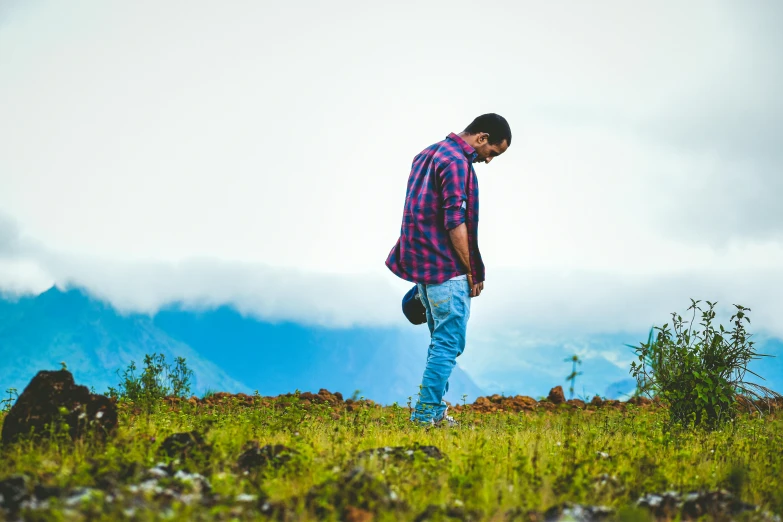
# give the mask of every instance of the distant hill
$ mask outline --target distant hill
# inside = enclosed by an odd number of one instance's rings
[[[0,299],[0,395],[8,388],[22,389],[39,369],[57,369],[63,360],[79,382],[91,385],[101,392],[118,383],[117,369],[124,369],[133,360],[140,366],[146,353],[164,353],[169,361],[181,355],[195,372],[194,393],[201,394],[209,390],[277,395],[298,390],[317,392],[321,387],[350,396],[357,389],[361,395],[384,404],[404,403],[416,394],[426,359],[429,336],[426,327],[332,329],[288,323],[272,323],[243,316],[229,306],[205,311],[193,311],[180,306],[168,307],[152,317],[140,314],[122,315],[108,305],[79,290],[61,291],[54,287],[40,295],[16,300]],[[564,360],[585,345],[592,353],[577,370],[584,372],[576,380],[575,395],[587,397],[597,394],[619,399],[634,389],[626,364],[615,364],[604,356],[613,354],[620,360],[631,360],[633,351],[623,345],[646,335],[612,334],[589,337],[576,345],[549,343],[522,352],[513,350],[509,341],[508,357],[482,370],[480,387],[458,366],[453,373],[447,401],[460,402],[464,393],[470,403],[478,396],[493,393],[544,396],[552,386],[562,385],[568,394],[566,378],[572,367]],[[774,338],[758,338],[757,351],[777,356],[756,361],[750,367],[766,379],[760,383],[783,392],[783,342]],[[472,340],[471,355],[479,354],[483,346]],[[491,342],[498,346],[506,346],[502,335]],[[748,380],[759,380],[748,374]]]
[[[379,402],[404,404],[417,393],[426,360],[429,334],[425,326],[402,329],[386,328],[331,329],[287,323],[274,324],[244,317],[230,307],[222,307],[215,310],[199,313],[178,309],[163,310],[154,317],[155,325],[172,337],[182,340],[236,378],[251,385],[264,395],[274,395],[295,390],[315,391],[323,387],[349,396],[359,389],[361,395]],[[471,402],[484,393],[458,365],[452,374],[447,401],[456,402],[465,394]]]
[[[116,369],[125,369],[132,360],[140,367],[145,353],[164,353],[169,360],[182,355],[195,373],[194,392],[201,394],[207,390],[252,393],[255,389],[264,396],[296,391],[314,391],[324,388],[349,396],[358,389],[361,395],[381,403],[404,402],[416,394],[426,358],[428,337],[426,328],[394,329],[331,329],[303,326],[289,323],[273,324],[246,317],[227,307],[205,312],[194,312],[174,307],[159,313],[154,317],[139,314],[121,315],[109,305],[93,299],[81,290],[62,291],[53,287],[43,294],[14,301],[0,300],[0,392],[11,387],[21,390],[38,370],[59,368],[63,360],[79,382],[93,386],[99,393],[118,383]],[[452,377],[449,400],[456,401],[465,393],[471,401],[483,393],[466,374],[457,367]]]
[[[611,384],[605,389],[604,395],[606,398],[626,400],[633,395],[637,387],[637,381],[634,379],[625,379]]]
[[[494,365],[483,364],[481,372],[477,372],[477,383],[489,394],[545,396],[550,388],[560,384],[569,396],[569,384],[566,380],[573,365],[565,360],[578,353],[584,362],[576,370],[583,373],[576,378],[574,394],[578,397],[589,398],[595,395],[616,399],[625,399],[635,391],[635,382],[630,373],[630,362],[635,359],[634,351],[625,344],[637,345],[640,339],[647,339],[647,332],[632,333],[620,332],[615,333],[575,337],[573,341],[562,339],[554,341],[541,341],[534,346],[527,346],[523,349],[513,349],[517,340],[513,337],[504,337],[500,332],[492,338],[493,346],[508,346],[503,359]],[[762,380],[748,373],[745,380],[767,386],[779,392],[783,391],[783,343],[780,339],[758,336],[754,336],[756,351],[774,356],[753,361],[749,368],[766,379]],[[484,347],[473,343],[471,355]]]
[[[104,303],[91,299],[79,290],[64,292],[53,288],[36,297],[27,297],[14,302],[0,300],[0,371],[0,393],[12,387],[21,391],[37,371],[44,369],[58,369],[63,361],[79,383],[94,387],[96,391],[103,393],[110,386],[116,386],[119,380],[115,370],[126,368],[132,360],[140,367],[146,353],[163,353],[171,363],[178,356],[185,357],[189,366],[194,372],[194,386],[196,390],[210,388],[238,391],[249,391],[249,387],[232,377],[212,362],[202,357],[188,345],[171,337],[154,325],[151,318],[141,315],[123,316]]]

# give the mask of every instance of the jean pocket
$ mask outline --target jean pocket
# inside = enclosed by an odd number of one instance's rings
[[[453,283],[456,281],[448,281],[438,285],[429,285],[427,288],[427,297],[430,307],[431,313],[435,319],[442,319],[448,316],[451,310],[453,298]]]

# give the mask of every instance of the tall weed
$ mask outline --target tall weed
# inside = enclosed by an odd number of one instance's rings
[[[726,330],[723,325],[713,326],[716,303],[707,301],[706,310],[699,306],[700,301],[692,300],[688,311],[693,311],[692,321],[686,322],[678,313],[672,313],[672,329],[668,324],[652,329],[647,341],[634,348],[640,362],[632,362],[630,371],[636,379],[640,392],[661,399],[669,408],[670,424],[702,426],[713,429],[736,417],[739,401],[758,407],[758,403],[781,396],[769,388],[746,380],[747,374],[764,379],[747,368],[750,362],[769,355],[757,353],[745,324],[751,322],[747,314],[751,310],[740,305],[734,305],[737,311],[731,316],[732,330]],[[701,314],[701,322],[694,328],[697,313]],[[653,330],[657,330],[657,334],[653,340]]]
[[[185,358],[177,357],[173,365],[166,362],[165,354],[145,354],[144,367],[140,375],[136,375],[137,367],[133,360],[124,371],[116,370],[121,380],[117,388],[110,387],[107,393],[108,396],[118,399],[125,399],[133,402],[144,403],[150,403],[158,399],[172,395],[182,397],[191,393],[191,379],[194,373],[188,367]]]

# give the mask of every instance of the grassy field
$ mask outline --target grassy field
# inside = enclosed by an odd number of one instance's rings
[[[783,418],[746,415],[722,431],[663,433],[665,411],[649,407],[579,409],[564,404],[553,411],[476,413],[469,406],[454,414],[461,427],[424,429],[410,425],[408,407],[381,407],[363,402],[319,404],[292,396],[270,399],[256,398],[252,407],[230,397],[211,402],[156,403],[148,413],[131,405],[121,405],[119,430],[107,442],[51,440],[34,445],[25,441],[0,448],[0,485],[5,478],[7,498],[12,476],[29,496],[16,513],[5,512],[6,519],[45,520],[207,520],[529,520],[551,519],[569,503],[610,508],[575,515],[616,520],[650,520],[656,511],[636,505],[647,494],[706,492],[724,489],[733,494],[735,509],[739,501],[757,506],[731,518],[762,520],[783,513]],[[657,506],[658,519],[682,516],[682,507]],[[196,431],[178,447],[163,443],[172,433]],[[403,447],[386,453],[359,452],[383,447]],[[713,508],[690,505],[698,514]],[[256,450],[277,443],[286,448]]]

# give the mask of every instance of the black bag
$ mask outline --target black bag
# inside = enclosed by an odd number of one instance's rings
[[[417,325],[427,323],[426,310],[418,292],[418,285],[414,285],[404,296],[402,300],[402,309],[405,316],[412,324]]]

